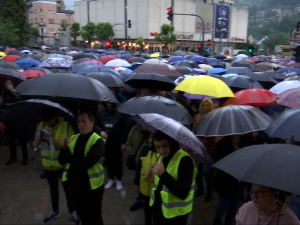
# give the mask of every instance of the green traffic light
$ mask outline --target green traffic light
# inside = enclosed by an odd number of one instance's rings
[[[253,49],[249,49],[248,52],[251,52],[249,53],[253,52]]]

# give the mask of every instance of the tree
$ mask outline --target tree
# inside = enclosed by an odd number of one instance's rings
[[[62,26],[58,29],[61,31],[67,31],[67,29],[69,25],[68,23],[63,22],[59,25]]]
[[[2,46],[19,46],[20,40],[19,36],[18,35],[19,31],[13,23],[9,22],[3,23],[1,20],[0,22],[0,42]]]
[[[171,33],[174,31],[174,26],[172,25],[166,24],[161,25],[160,36],[155,36],[155,40],[164,44],[165,44],[165,49],[167,49],[169,43],[170,44],[176,42],[177,38],[175,37],[177,36]]]
[[[31,26],[33,25],[31,24],[26,23],[26,33],[30,36],[38,37],[39,35],[39,29],[35,27]]]
[[[288,40],[287,34],[283,33],[279,33],[277,34],[273,34],[268,36],[268,40],[267,38],[263,43],[265,49],[268,49],[270,54],[273,54],[274,52],[275,46],[278,45],[283,44],[281,43],[286,43]]]
[[[273,17],[277,15],[276,11],[275,11],[271,9],[267,9],[265,12],[265,18],[268,18]]]
[[[88,40],[88,45],[91,46],[92,38],[93,38],[95,34],[95,30],[96,26],[93,22],[88,22],[86,25],[81,28],[81,34],[83,38]]]
[[[78,23],[73,23],[70,29],[71,30],[70,33],[71,36],[74,40],[75,46],[77,42],[77,38],[81,35],[80,28],[80,24]]]
[[[140,49],[143,50],[144,40],[145,39],[141,36],[142,37],[138,37],[135,42],[138,46],[139,44]]]
[[[104,40],[108,40],[109,39],[111,34],[114,35],[114,33],[112,31],[112,25],[110,23],[106,22],[107,23],[98,23],[95,28],[95,35],[98,39],[100,41]]]

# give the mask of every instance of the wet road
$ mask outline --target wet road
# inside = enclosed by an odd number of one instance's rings
[[[8,151],[8,147],[3,147],[0,153],[0,208],[1,212],[0,217],[0,224],[43,224],[44,217],[48,215],[51,210],[50,194],[46,178],[43,180],[39,178],[43,170],[41,164],[40,157],[36,157],[35,161],[26,166],[21,166],[21,157],[19,154],[19,159],[17,163],[7,166],[5,164],[9,157]],[[134,172],[124,167],[124,175],[123,179],[124,191],[118,191],[114,188],[105,191],[103,201],[103,216],[104,224],[144,224],[143,209],[133,212],[129,211],[129,207],[134,203],[135,195],[135,191],[133,183]],[[189,224],[211,224],[213,219],[214,212],[217,202],[217,194],[215,193],[212,201],[208,203],[204,203],[204,197],[195,198],[194,205],[194,209],[189,218]],[[66,202],[63,190],[60,184],[60,206],[61,216],[48,224],[73,224],[67,209]]]

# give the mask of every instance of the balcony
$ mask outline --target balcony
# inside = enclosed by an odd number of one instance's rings
[[[46,23],[44,22],[40,22],[39,21],[38,26],[46,26]]]

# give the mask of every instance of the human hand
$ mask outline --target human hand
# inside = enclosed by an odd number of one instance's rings
[[[14,90],[14,87],[11,82],[7,81],[6,83],[5,81],[5,88],[11,92],[15,91]]]
[[[145,173],[145,179],[148,181],[153,183],[154,181],[154,174],[152,169],[148,169]]]
[[[122,144],[121,147],[121,152],[124,152],[126,149],[126,144]]]
[[[163,162],[163,161],[162,159],[160,163],[156,162],[155,162],[153,167],[153,171],[156,175],[160,176],[165,172],[165,168]]]
[[[67,136],[65,139],[64,137],[63,144],[63,149],[67,149],[69,146],[69,139]]]
[[[61,142],[56,140],[53,140],[53,143],[56,148],[59,148],[61,146]]]
[[[102,132],[101,130],[100,135],[102,138],[107,139],[108,137],[107,133],[103,131]]]

